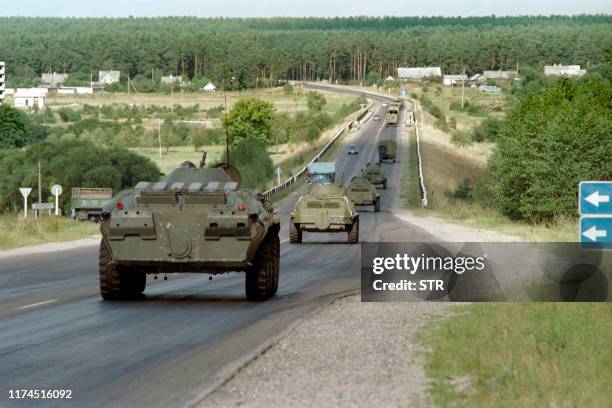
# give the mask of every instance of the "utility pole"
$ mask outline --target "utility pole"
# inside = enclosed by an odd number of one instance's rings
[[[38,202],[40,205],[42,201],[41,199],[42,193],[41,174],[41,164],[39,160],[38,163]],[[38,218],[40,209],[37,209],[36,212],[36,218]]]
[[[463,111],[464,107],[464,83],[465,81],[462,77],[461,83],[462,81],[461,94],[461,108]],[[465,75],[465,68],[463,71],[463,75]]]
[[[158,132],[159,150],[159,156],[161,159],[162,155],[162,150],[161,133],[161,126],[162,124],[161,119],[158,123]]]
[[[279,152],[278,146],[279,140],[279,130],[277,126],[276,131],[276,154],[280,153]]]
[[[128,72],[127,79],[127,93],[129,97],[130,91],[130,77]]]

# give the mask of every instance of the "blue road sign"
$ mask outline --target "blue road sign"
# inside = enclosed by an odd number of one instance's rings
[[[408,96],[408,89],[406,88],[401,88],[401,95],[405,97]]]
[[[580,215],[608,215],[612,216],[612,181],[582,181],[579,186],[579,211]]]
[[[606,249],[612,249],[612,216],[608,217],[582,217],[580,220],[580,241],[583,247],[599,248]]]

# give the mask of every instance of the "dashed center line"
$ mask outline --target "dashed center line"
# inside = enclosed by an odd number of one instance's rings
[[[31,308],[48,304],[53,303],[58,301],[58,299],[52,299],[50,300],[44,301],[31,304],[19,307],[19,309],[27,309]]]

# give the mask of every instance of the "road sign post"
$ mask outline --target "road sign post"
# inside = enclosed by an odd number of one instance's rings
[[[57,184],[56,184],[51,187],[51,191],[52,193],[55,197],[55,215],[58,216],[59,214],[59,197],[62,193],[62,189],[61,185]]]
[[[612,249],[612,181],[582,181],[579,186],[579,200],[580,226],[580,241],[583,247],[597,249]]]
[[[27,218],[27,212],[28,204],[27,206],[28,201],[28,197],[32,190],[32,188],[28,188],[30,187],[26,188],[19,188],[19,189],[21,193],[24,198],[24,218]]]

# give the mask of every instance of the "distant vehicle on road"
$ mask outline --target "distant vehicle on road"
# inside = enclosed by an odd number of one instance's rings
[[[386,103],[382,103],[382,107],[386,107],[389,105]]]
[[[80,221],[100,221],[102,214],[103,207],[112,199],[112,188],[73,188],[72,190],[71,203],[72,217]]]
[[[352,178],[347,190],[347,194],[353,205],[362,206],[372,205],[377,213],[380,209],[380,195],[375,188],[366,177],[356,176]]]
[[[397,147],[397,143],[393,140],[383,140],[378,143],[378,149],[379,163],[382,163],[384,161],[392,161],[394,164],[396,160]]]
[[[399,114],[399,109],[397,106],[391,105],[387,113],[386,120],[386,126],[390,127],[394,127],[398,126]]]
[[[359,146],[351,145],[353,146],[349,146],[347,153],[348,155],[359,154],[360,150],[360,148]]]
[[[375,121],[379,121],[381,120],[381,116],[378,114],[374,114],[373,116],[373,120]]]
[[[325,165],[325,170],[329,172],[326,178],[322,173],[323,168],[315,168],[319,173],[313,178],[309,173],[309,180],[314,180],[310,185],[309,193],[300,197],[290,217],[290,226],[289,237],[291,243],[301,243],[303,232],[316,232],[329,233],[348,232],[348,243],[353,244],[359,243],[359,214],[347,196],[346,191],[340,183],[320,181],[335,178],[335,163],[314,163],[316,164]]]
[[[367,179],[372,185],[381,185],[382,189],[386,189],[387,185],[387,179],[383,169],[380,164],[376,163],[369,163],[366,168],[363,172],[363,177]]]
[[[274,216],[272,205],[260,194],[248,189],[239,189],[240,175],[234,167],[225,164],[214,168],[205,167],[203,162],[199,168],[190,162],[185,162],[161,182],[139,182],[134,189],[119,192],[104,209],[101,227],[102,237],[99,256],[99,279],[101,296],[107,300],[137,297],[145,290],[146,274],[174,273],[187,272],[217,274],[233,271],[246,272],[245,289],[247,300],[262,301],[277,293],[279,275],[280,245],[279,236],[280,220]]]

